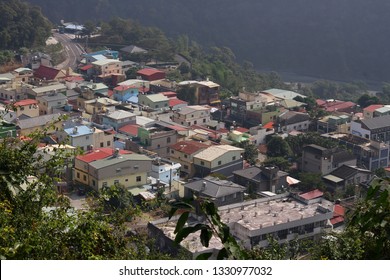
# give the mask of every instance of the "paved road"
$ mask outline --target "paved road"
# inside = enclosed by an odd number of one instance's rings
[[[66,53],[66,57],[67,57],[65,61],[58,65],[55,66],[61,69],[62,69],[70,67],[70,68],[75,69],[80,59],[80,55],[84,52],[83,48],[78,44],[73,42],[71,36],[72,35],[65,34],[55,33],[54,32],[53,37],[62,44]]]

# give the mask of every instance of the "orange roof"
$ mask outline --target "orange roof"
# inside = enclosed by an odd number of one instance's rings
[[[345,215],[345,211],[344,207],[339,204],[335,204],[334,209],[334,216],[343,216]]]
[[[122,91],[132,88],[137,88],[137,86],[131,85],[120,85],[114,88],[114,89],[118,91]]]
[[[138,136],[138,128],[141,126],[134,124],[128,124],[130,125],[126,125],[120,128],[119,129],[120,132],[124,132],[126,133],[134,136]]]
[[[263,128],[268,129],[273,129],[274,127],[274,122],[271,121],[271,122],[266,123],[263,127]]]
[[[249,129],[241,127],[238,127],[234,129],[237,131],[242,133],[246,133],[250,130]]]
[[[98,160],[104,159],[113,155],[114,151],[114,149],[108,148],[99,148],[101,149],[96,149],[84,155],[80,155],[76,157],[76,158],[85,162],[88,163]],[[133,153],[131,151],[123,150],[119,150],[119,154],[129,154]]]
[[[177,143],[170,146],[171,149],[190,155],[195,153],[208,147],[210,146],[208,145],[200,142],[194,141],[181,141]]]
[[[302,198],[306,200],[309,200],[321,197],[322,195],[323,197],[323,192],[317,189],[314,190],[303,194],[298,195]]]
[[[15,106],[25,106],[29,105],[38,104],[38,101],[34,99],[25,99],[14,103]]]
[[[142,69],[138,71],[137,70],[137,74],[149,76],[157,73],[164,73],[164,72],[157,69],[151,68],[145,68],[143,69]]]
[[[182,104],[188,104],[187,102],[176,98],[170,98],[169,101],[169,106],[171,107]]]
[[[68,76],[70,77],[66,77],[65,80],[66,81],[70,82],[81,81],[85,81],[83,80],[85,79],[80,76]]]

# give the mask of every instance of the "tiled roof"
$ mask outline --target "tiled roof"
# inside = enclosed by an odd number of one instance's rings
[[[356,104],[356,103],[348,101],[346,102],[342,102],[331,105],[326,105],[326,111],[328,112],[341,111],[345,109],[351,108],[357,105]]]
[[[170,98],[178,96],[177,95],[177,93],[172,91],[167,91],[169,92],[162,92],[160,93],[169,98]]]
[[[38,104],[38,101],[33,99],[25,99],[14,103],[15,106],[25,106],[29,105]]]
[[[80,70],[85,71],[86,71],[92,68],[94,66],[91,64],[87,65],[86,65],[80,68]]]
[[[150,76],[157,73],[164,73],[164,72],[154,68],[145,68],[143,69],[142,69],[138,71],[137,70],[137,74],[141,75]]]
[[[70,82],[81,81],[79,82],[84,81],[84,78],[80,76],[69,76],[71,77],[66,77],[65,80],[66,81]]]
[[[172,107],[176,106],[177,105],[184,104],[188,104],[187,102],[176,98],[170,98],[169,101],[169,106]]]
[[[119,91],[124,91],[131,88],[137,88],[137,86],[133,85],[120,85],[116,87],[115,86],[114,90]]]
[[[141,126],[134,124],[129,124],[124,126],[119,129],[119,132],[121,132],[134,136],[138,136],[138,128]]]
[[[83,161],[87,163],[91,163],[90,162],[102,159],[112,156],[114,152],[114,149],[108,148],[99,148],[101,149],[96,149],[84,155],[80,155],[76,157],[78,159]],[[119,154],[129,154],[133,153],[131,151],[123,150],[119,150]]]
[[[317,198],[322,197],[324,193],[321,191],[317,189],[314,190],[306,193],[305,193],[298,195],[302,198],[306,200],[309,200]]]
[[[42,116],[30,118],[22,120],[19,120],[19,122],[18,126],[22,129],[32,128],[40,126],[46,125],[51,122],[56,120],[62,115],[58,113],[56,114],[44,115]]]
[[[208,147],[210,146],[208,145],[200,142],[194,141],[181,141],[177,143],[170,146],[171,149],[190,155],[195,153]]]
[[[373,104],[369,106],[364,108],[363,110],[369,112],[373,112],[377,109],[381,108],[385,105],[379,104]]]
[[[55,79],[61,70],[49,67],[43,65],[39,65],[41,66],[34,72],[34,76],[40,79],[53,80]]]
[[[281,115],[280,116],[279,118],[287,125],[301,122],[306,121],[308,121],[310,118],[308,114],[306,113],[297,112],[291,111],[287,111],[287,112]]]
[[[113,112],[107,116],[104,116],[112,119],[116,119],[117,120],[126,118],[135,116],[135,114],[133,114],[133,113],[122,110],[117,110]]]
[[[371,171],[370,170],[360,169],[356,167],[345,165],[343,165],[341,166],[330,173],[332,175],[345,180],[349,178],[359,172],[371,173]]]
[[[271,122],[266,123],[264,126],[261,126],[266,129],[273,129],[274,127],[274,122],[271,121]]]
[[[237,127],[236,129],[235,127],[235,130],[241,132],[241,133],[245,133],[249,132],[249,129],[241,127]]]

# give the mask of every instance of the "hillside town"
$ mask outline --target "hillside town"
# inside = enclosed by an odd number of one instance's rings
[[[212,201],[218,208],[221,221],[227,225],[235,239],[247,249],[269,246],[269,235],[280,243],[309,238],[315,239],[325,232],[342,231],[345,225],[345,214],[364,193],[381,172],[385,175],[389,174],[390,105],[374,104],[362,108],[352,101],[318,99],[308,108],[308,97],[296,90],[269,88],[255,92],[242,89],[237,96],[226,98],[220,96],[220,86],[211,76],[201,80],[174,81],[167,78],[167,73],[180,65],[124,60],[127,54],[141,54],[149,51],[138,46],[130,45],[118,51],[106,49],[81,54],[75,67],[55,67],[43,54],[22,67],[0,75],[0,139],[11,137],[29,142],[31,134],[39,130],[47,129],[36,153],[49,158],[58,150],[63,150],[72,155],[64,167],[57,188],[58,193],[67,196],[75,210],[88,211],[88,195],[112,186],[124,187],[143,208],[149,219],[140,219],[128,226],[130,231],[142,228],[155,238],[161,251],[175,254],[180,249],[173,245],[178,216],[170,217],[156,206],[162,198],[168,203],[184,200],[193,203],[196,211],[189,216],[187,224],[203,221],[201,211],[197,204],[199,198]],[[224,245],[214,236],[206,248],[196,234],[191,234],[180,243],[180,248],[188,251],[194,258],[204,252],[216,253]],[[316,135],[316,139],[297,148],[301,154],[276,151],[271,142],[280,143],[279,148],[287,141],[301,141],[307,135]],[[126,79],[127,70],[135,71],[137,79]],[[284,159],[280,165],[275,158]],[[309,175],[316,179],[310,182]]]

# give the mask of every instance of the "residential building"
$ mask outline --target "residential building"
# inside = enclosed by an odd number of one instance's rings
[[[265,108],[268,104],[274,101],[273,97],[270,99],[267,95],[257,92],[254,93],[250,92],[239,92],[239,95],[234,97],[230,97],[230,114],[232,118],[243,121],[247,118],[247,111],[254,110]]]
[[[379,117],[383,116],[390,115],[390,106],[386,105],[382,107],[377,109],[373,112],[373,117]]]
[[[177,98],[169,98],[169,108],[173,111],[181,110],[182,109],[188,106],[188,102],[181,100]]]
[[[148,174],[159,181],[157,182],[162,182],[172,186],[172,181],[179,181],[180,179],[180,172],[181,164],[165,159],[158,157],[152,161],[151,172]]]
[[[249,193],[261,194],[259,193],[266,191],[275,193],[279,193],[285,190],[288,186],[287,179],[288,173],[280,171],[278,167],[270,166],[264,166],[260,167],[254,166],[245,169],[239,170],[233,172],[234,177],[233,181],[238,184],[246,187],[246,191]]]
[[[358,120],[352,121],[351,126],[351,134],[359,136],[367,139],[386,142],[388,145],[390,142],[390,115],[385,115],[387,116],[376,117],[369,119]]]
[[[123,63],[119,60],[115,59],[106,59],[102,60],[97,60],[93,62],[92,61],[93,68],[94,66],[95,73],[98,77],[103,79],[109,77],[110,77],[115,74],[116,75],[123,75],[122,64]]]
[[[242,186],[227,180],[221,180],[214,177],[209,176],[202,179],[189,182],[184,185],[184,198],[191,199],[195,196],[202,199],[207,199],[212,200],[217,207],[231,204],[243,202],[244,198],[244,193],[246,188]]]
[[[74,89],[78,87],[84,82],[84,78],[80,76],[70,76],[63,79],[65,80],[65,84],[68,90]]]
[[[343,101],[331,99],[332,100],[317,100],[317,105],[322,108],[327,112],[337,112],[354,113],[356,110],[356,103],[349,101]]]
[[[319,173],[323,175],[328,174],[337,168],[343,165],[347,165],[356,166],[357,162],[356,157],[351,153],[345,149],[339,148],[328,149],[314,144],[309,144],[311,145],[307,145],[303,148],[302,159],[302,163],[301,170],[304,172]]]
[[[144,108],[153,110],[158,111],[169,110],[169,99],[161,93],[156,93],[158,94],[142,94],[138,95],[138,103],[144,107]]]
[[[102,124],[105,125],[113,127],[117,132],[119,128],[120,128],[126,125],[131,124],[136,124],[136,115],[130,112],[122,110],[117,110],[113,112],[108,112],[108,113],[102,116]]]
[[[310,117],[308,113],[297,112],[293,111],[286,111],[279,115],[277,125],[279,130],[288,133],[294,130],[299,131],[307,131],[311,122]]]
[[[278,100],[292,100],[297,97],[306,98],[306,96],[295,92],[293,91],[285,90],[281,89],[277,89],[273,88],[274,89],[263,90],[261,93],[267,94],[272,96]]]
[[[129,102],[136,101],[137,101],[132,103],[138,103],[138,101],[139,90],[137,86],[133,85],[118,85],[118,86],[114,88],[113,95],[114,100],[122,102],[126,102],[131,101]]]
[[[309,199],[307,204],[289,193],[281,194],[273,197],[254,200],[219,207],[218,212],[222,220],[229,228],[231,233],[241,245],[248,249],[252,249],[255,247],[267,247],[269,244],[269,236],[274,237],[280,244],[294,240],[319,238],[329,227],[330,230],[329,220],[334,216],[333,203],[323,198]],[[148,225],[149,234],[157,239],[157,243],[162,251],[167,250],[171,252],[176,250],[173,245],[175,227],[179,216],[176,216],[169,220],[167,218],[151,222]],[[215,257],[223,245],[217,238],[210,240],[210,245],[206,248],[201,244],[198,233],[191,234],[181,242],[181,248],[192,254],[194,258],[199,254],[209,252]],[[188,222],[191,225],[198,223],[198,217],[192,214]]]
[[[16,116],[19,117],[22,115],[24,115],[30,117],[35,117],[39,116],[39,112],[38,101],[33,99],[26,99],[15,102],[13,105],[15,108],[16,112]]]
[[[349,133],[350,131],[352,117],[353,116],[342,113],[344,114],[338,115],[333,114],[322,118],[317,121],[317,132],[322,133],[329,133],[333,132],[342,133]]]
[[[374,171],[379,168],[385,168],[390,165],[389,157],[390,155],[390,149],[389,144],[382,142],[371,140],[354,135],[350,134],[326,134],[325,137],[329,137],[333,139],[339,143],[339,145],[345,146],[347,150],[349,150],[356,156],[357,160],[357,165],[361,167],[369,170]]]
[[[193,98],[194,100],[194,105],[213,105],[218,104],[222,101],[219,98],[219,89],[220,85],[214,82],[207,80],[205,81],[185,81],[178,83],[178,87],[180,88],[184,88],[193,87],[195,90]]]
[[[324,181],[326,186],[332,191],[339,189],[345,190],[346,186],[356,186],[362,183],[368,182],[372,176],[372,171],[365,169],[355,167],[357,166],[342,165],[327,175],[322,177]]]
[[[116,109],[116,105],[117,107],[120,103],[119,102],[109,98],[105,97],[102,97],[94,99],[82,101],[80,100],[78,101],[83,102],[79,104],[84,104],[80,107],[84,109],[86,113],[93,115],[101,113],[110,112],[114,112]]]
[[[65,71],[61,69],[57,69],[52,67],[45,66],[41,64],[38,69],[37,68],[34,72],[34,77],[36,80],[55,81],[63,80],[67,76]]]
[[[210,122],[210,107],[206,106],[203,106],[196,105],[192,106],[188,106],[181,109],[177,111],[173,114],[173,121],[179,124],[187,126],[198,125],[206,124]]]
[[[38,102],[39,111],[40,115],[52,114],[54,110],[55,109],[62,108],[66,105],[68,104],[68,100],[66,96],[65,95],[61,93],[54,92],[47,95],[43,95],[36,98]]]
[[[247,111],[246,116],[246,118],[241,120],[236,118],[235,121],[240,124],[247,127],[257,126],[261,124],[266,124],[270,122],[277,122],[277,119],[279,115],[280,115],[287,110],[286,109],[280,106],[273,105],[271,106],[267,106],[264,108],[260,108]]]
[[[196,172],[196,176],[204,177],[212,173],[217,173],[222,174],[226,176],[231,176],[233,171],[239,170],[243,168],[243,163],[242,154],[244,151],[244,149],[228,145],[217,145],[215,146],[211,146],[199,152],[193,156],[193,160]]]
[[[175,127],[166,123],[159,121],[159,122],[147,124],[145,127],[138,127],[138,136],[140,141],[140,145],[144,148],[148,150],[156,153],[162,157],[167,157],[169,154],[169,146],[177,142],[178,136],[177,129],[176,131]]]
[[[57,121],[59,120],[61,116],[58,112],[54,114],[44,115],[36,117],[29,118],[23,119],[18,120],[16,124],[18,128],[19,134],[21,136],[27,136],[31,133],[36,131],[37,130],[42,130],[46,128],[48,134],[51,134],[57,131],[62,129],[62,121]],[[48,124],[52,124],[55,126],[53,127],[49,126]]]
[[[162,71],[154,68],[144,68],[138,71],[137,70],[137,75],[141,77],[143,80],[152,81],[158,80],[165,79],[165,72]]]
[[[369,106],[368,106],[363,109],[363,113],[364,119],[366,119],[373,118],[374,116],[375,109],[376,110],[383,107],[385,106],[381,104],[373,104]]]
[[[82,57],[85,58],[85,63],[88,64],[89,64],[95,61],[100,60],[113,59],[117,60],[119,57],[119,52],[114,50],[105,49],[103,50],[102,50],[90,53],[86,53],[82,54]]]
[[[185,140],[187,141],[181,141],[169,146],[170,149],[169,156],[168,156],[172,161],[180,163],[181,165],[180,173],[186,177],[191,178],[195,175],[195,171],[193,159],[194,155],[210,146],[210,145],[197,141]]]
[[[97,191],[101,190],[103,188],[118,184],[130,189],[139,186],[145,185],[147,182],[147,175],[151,170],[151,159],[145,155],[133,154],[127,151],[116,149],[99,149],[80,156],[77,156],[75,160],[74,175],[74,180],[76,184],[81,184],[86,185]]]
[[[74,147],[78,147],[85,151],[90,150],[94,148],[94,143],[93,139],[94,129],[84,125],[79,125],[81,126],[76,126],[69,128],[67,128],[62,131],[58,132],[58,138],[60,143],[62,143],[68,139],[69,139],[69,144]]]
[[[113,148],[114,142],[114,134],[109,131],[103,130],[93,127],[92,129],[93,133],[92,138],[93,136],[93,143],[92,141],[93,148]]]
[[[55,93],[62,94],[66,96],[67,87],[63,84],[52,84],[52,85],[37,87],[27,88],[26,93],[28,98],[32,99],[36,99],[39,97]]]
[[[33,78],[34,74],[33,75],[33,70],[28,68],[18,68],[14,70],[13,69],[12,73],[14,76],[15,77],[14,80],[16,83],[21,83],[21,82],[25,83],[29,83],[32,78]]]

